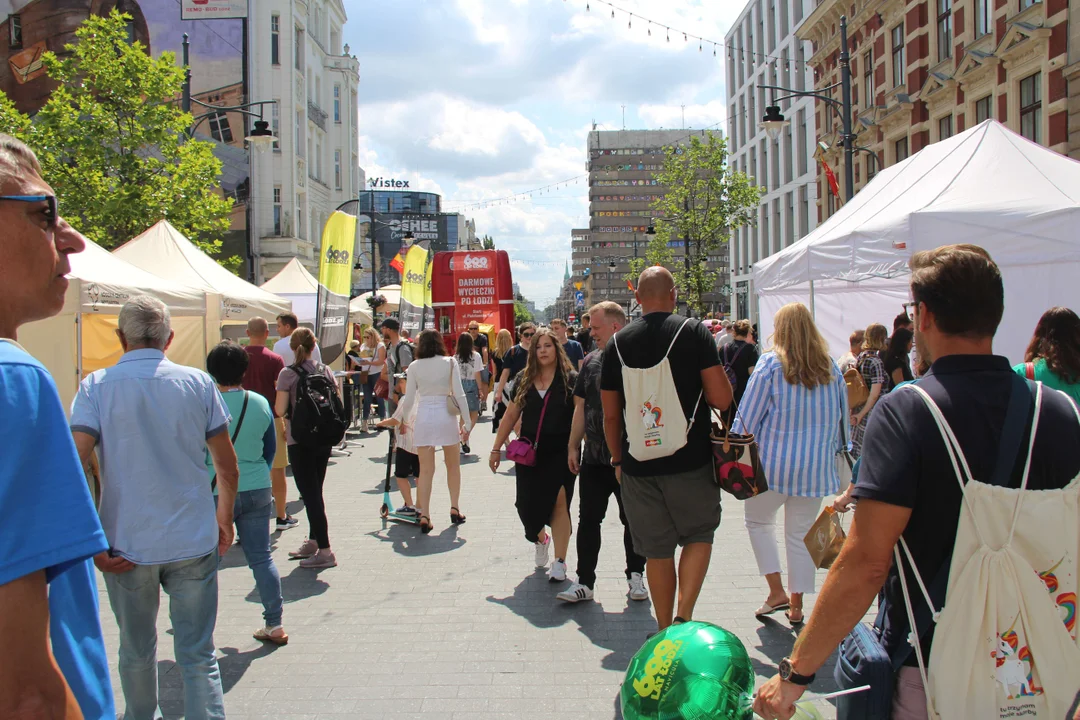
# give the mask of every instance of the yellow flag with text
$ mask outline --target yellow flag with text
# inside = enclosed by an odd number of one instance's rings
[[[357,217],[336,210],[329,218],[323,230],[320,254],[316,324],[316,334],[324,364],[330,364],[343,352],[346,339],[353,261],[353,251],[356,241]]]
[[[428,250],[415,243],[406,253],[402,278],[401,298],[399,308],[399,318],[402,327],[415,335],[422,329],[423,314],[426,292]]]

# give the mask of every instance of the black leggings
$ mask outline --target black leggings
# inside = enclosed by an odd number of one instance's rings
[[[309,523],[309,538],[316,541],[320,549],[328,549],[330,545],[328,535],[328,526],[323,495],[323,487],[328,463],[332,447],[314,448],[294,444],[288,446],[288,458],[293,470],[294,481],[304,503]]]

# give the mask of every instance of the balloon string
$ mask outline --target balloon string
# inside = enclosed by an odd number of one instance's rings
[[[808,698],[808,701],[818,701],[827,700],[842,696],[863,692],[871,689],[870,684],[849,689],[842,690],[811,698]],[[750,707],[756,699],[756,694],[748,697],[744,695],[744,705]]]

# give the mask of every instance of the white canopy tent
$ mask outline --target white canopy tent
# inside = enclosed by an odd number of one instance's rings
[[[199,249],[166,220],[161,220],[146,231],[113,251],[115,255],[138,267],[159,277],[216,294],[220,296],[219,323],[242,323],[256,316],[262,317],[271,322],[279,314],[291,311],[292,307],[289,301],[247,282],[223,267]]]
[[[300,323],[307,323],[314,325],[316,321],[317,309],[318,281],[297,258],[293,258],[272,278],[259,287],[262,289],[292,302],[292,311],[297,317]]]
[[[372,296],[369,291],[350,300],[350,321],[355,322],[371,323],[370,307],[366,300]],[[378,288],[377,294],[386,298],[387,303],[379,307],[378,311],[385,314],[397,312],[399,308],[401,295],[401,284],[393,284]],[[367,319],[355,319],[365,315]]]
[[[23,326],[19,331],[19,342],[51,372],[58,386],[65,408],[69,408],[81,379],[95,370],[115,364],[123,352],[115,332],[120,307],[132,296],[146,294],[158,298],[169,307],[175,336],[166,354],[175,362],[196,367],[204,367],[207,348],[205,317],[207,310],[207,295],[203,290],[168,281],[138,268],[88,240],[85,251],[70,256],[71,270],[63,308],[57,316]]]
[[[1056,304],[1080,308],[1080,170],[1080,164],[1020,136],[990,119],[955,137],[930,145],[903,162],[885,169],[827,221],[797,243],[754,265],[754,288],[758,296],[761,336],[767,338],[772,331],[772,316],[784,304],[798,300],[811,307],[835,357],[847,352],[849,332],[875,322],[888,325],[909,298],[907,264],[913,253],[955,243],[969,243],[985,247],[1002,270],[1005,289],[1005,311],[994,349],[1018,363],[1042,312]]]

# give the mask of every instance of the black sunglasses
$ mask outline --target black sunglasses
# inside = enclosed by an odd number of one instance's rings
[[[0,200],[14,201],[27,203],[40,202],[48,202],[48,209],[47,221],[49,229],[55,229],[58,219],[57,198],[53,195],[11,195],[7,196],[0,196]]]
[[[527,332],[522,334],[523,339],[524,338],[528,338],[532,337],[536,334],[532,332]]]

